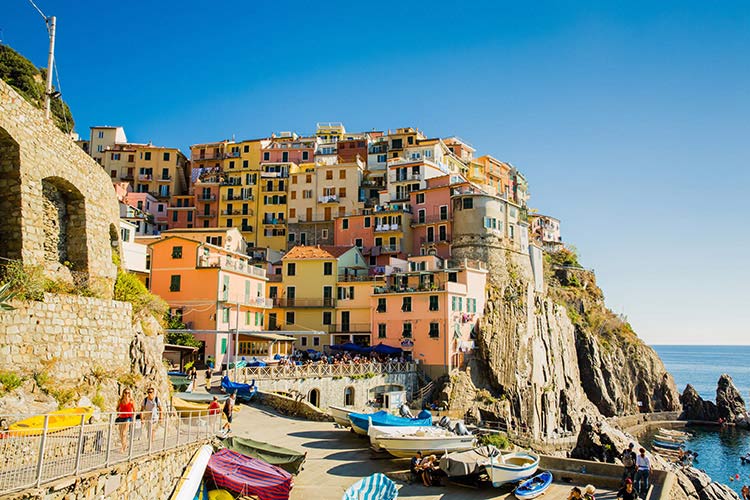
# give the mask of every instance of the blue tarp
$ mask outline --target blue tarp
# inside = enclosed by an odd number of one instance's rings
[[[236,391],[238,398],[248,401],[254,397],[257,392],[257,388],[255,385],[255,380],[251,385],[246,384],[231,382],[228,376],[224,376],[221,381],[221,386],[228,395]]]
[[[375,413],[369,414],[349,412],[349,417],[350,421],[353,425],[366,432],[369,427],[370,418],[373,425],[380,426],[432,426],[432,417],[429,411],[424,410],[415,418],[411,419],[393,415],[386,411],[382,410]]]

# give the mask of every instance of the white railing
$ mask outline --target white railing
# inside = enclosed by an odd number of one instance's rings
[[[14,491],[38,487],[42,484],[68,477],[74,477],[89,471],[129,461],[187,444],[210,439],[219,431],[222,424],[221,415],[209,415],[206,410],[187,412],[166,411],[161,420],[143,421],[138,417],[134,423],[116,423],[116,413],[103,413],[93,416],[81,416],[79,421],[63,428],[54,425],[54,415],[46,415],[37,428],[26,428],[21,431],[2,431],[0,439],[0,495]],[[2,415],[1,419],[7,422],[17,422],[33,415]]]
[[[241,369],[239,376],[246,382],[253,379],[258,380],[288,379],[318,377],[349,377],[356,376],[367,377],[382,374],[416,372],[416,364],[407,362],[388,362],[386,363],[356,363],[335,365],[331,364],[287,365],[281,366],[275,365],[263,367],[245,367]]]

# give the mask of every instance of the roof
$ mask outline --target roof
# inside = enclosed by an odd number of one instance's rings
[[[320,248],[328,252],[333,256],[337,258],[344,254],[355,247],[351,245],[349,246],[337,246],[321,245]]]
[[[281,260],[302,259],[335,259],[336,257],[327,250],[319,245],[313,246],[298,245],[294,247],[283,256]],[[336,247],[325,247],[328,248],[338,248]]]
[[[164,351],[175,351],[194,352],[198,350],[198,347],[194,347],[181,345],[171,344],[164,344]]]

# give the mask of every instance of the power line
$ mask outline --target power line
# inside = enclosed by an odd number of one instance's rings
[[[45,21],[46,23],[48,19],[47,17],[42,11],[33,1],[34,0],[28,0],[30,4],[34,7],[43,18]]]

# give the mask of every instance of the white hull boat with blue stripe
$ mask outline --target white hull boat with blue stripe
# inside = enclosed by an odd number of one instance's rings
[[[527,478],[535,474],[539,465],[539,456],[535,454],[527,452],[514,452],[500,455],[499,457],[492,457],[490,463],[485,465],[485,469],[494,487],[498,487],[505,483],[516,482]]]

